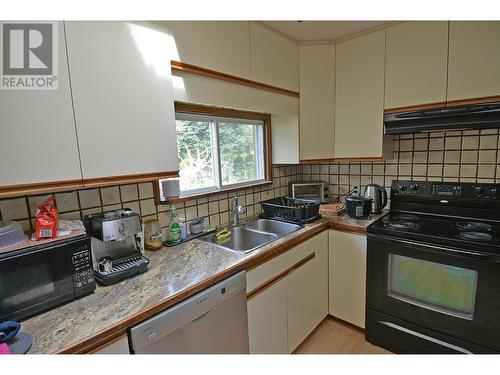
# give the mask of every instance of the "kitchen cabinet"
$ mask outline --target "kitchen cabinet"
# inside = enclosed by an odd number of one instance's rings
[[[336,84],[335,103],[335,158],[366,158],[371,159],[384,157],[388,151],[384,146],[383,127],[385,49],[385,29],[365,35],[336,44],[335,80]]]
[[[194,21],[188,22],[184,21],[172,22],[166,22],[166,25],[170,31],[173,41],[173,46],[171,54],[171,59],[236,76],[244,78],[251,79],[250,54],[250,34],[248,22],[204,22]]]
[[[272,161],[273,164],[299,164],[299,120],[298,116],[282,115],[274,114],[271,116]]]
[[[335,131],[334,127],[335,89],[335,45],[311,45],[300,47],[300,156],[300,160],[323,159],[330,159],[334,157],[334,137]]]
[[[446,101],[448,58],[448,22],[406,22],[387,29],[385,80],[385,108],[393,108]]]
[[[290,353],[312,332],[328,313],[328,233],[324,231],[280,255],[247,272],[247,301],[250,348],[250,353]]]
[[[448,95],[447,101],[471,98],[475,98],[500,95],[500,22],[455,22],[450,22],[449,45]]]
[[[291,271],[286,277],[288,322],[288,351],[292,352],[318,325],[328,315],[328,233],[325,231],[295,247],[286,253],[286,261],[287,269]]]
[[[72,188],[81,186],[81,176],[76,135],[72,109],[68,69],[66,61],[66,55],[63,24],[57,21],[58,66],[57,79],[58,89],[48,89],[0,90],[0,110],[2,117],[0,144],[0,190],[6,186],[44,183],[73,182]]]
[[[281,255],[247,272],[247,292],[249,296],[247,303],[249,338],[249,346],[251,354],[283,354],[288,352],[287,335],[287,297],[286,282],[285,278],[281,278],[253,296],[251,296],[252,291],[255,291],[259,286],[264,285],[271,280],[276,279],[279,275],[285,271],[285,256]]]
[[[130,354],[130,351],[128,339],[127,335],[125,335],[103,347],[99,349],[95,352],[92,354]]]
[[[170,39],[166,31],[151,23],[113,22],[66,22],[66,29],[69,67],[83,178],[84,182],[111,176],[134,176],[151,175],[152,179],[170,175],[178,170],[178,162],[170,65],[164,63],[168,56],[168,51]]]
[[[250,22],[250,27],[251,79],[255,81],[265,83],[282,88],[294,91],[299,91],[299,47],[295,42],[280,35],[276,32],[259,23],[254,22]]]
[[[364,328],[365,324],[365,305],[366,283],[366,236],[362,235],[330,230],[329,233],[329,313],[335,317],[351,323],[357,326]]]

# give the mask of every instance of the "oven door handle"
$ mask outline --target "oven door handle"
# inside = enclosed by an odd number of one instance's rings
[[[420,242],[413,241],[401,239],[401,238],[378,235],[368,234],[368,238],[371,238],[377,240],[381,240],[385,242],[389,242],[393,243],[396,241],[408,245],[424,248],[431,250],[438,250],[446,252],[454,255],[463,256],[471,258],[480,259],[497,262],[500,263],[500,256],[492,255],[494,254],[483,253],[465,249],[460,249],[452,247],[448,247],[428,244]]]

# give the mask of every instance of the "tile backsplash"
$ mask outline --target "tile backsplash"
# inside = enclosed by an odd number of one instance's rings
[[[439,132],[400,135],[394,137],[394,150],[392,159],[380,162],[334,163],[312,164],[298,166],[297,177],[306,180],[321,180],[329,183],[330,192],[334,199],[340,194],[344,194],[357,185],[361,193],[367,184],[375,183],[385,187],[389,190],[392,180],[397,179],[430,180],[435,181],[500,183],[499,131],[495,128],[486,130]]]
[[[54,196],[61,219],[80,219],[89,214],[123,208],[129,208],[141,215],[143,221],[153,218],[157,218],[162,226],[164,235],[171,222],[171,205],[155,205],[153,183],[141,183],[95,188],[3,199],[0,200],[0,220],[13,220],[18,221],[26,232],[33,232],[36,211],[40,203],[50,196]],[[228,193],[215,193],[211,196],[186,201],[174,204],[180,219],[188,229],[188,222],[197,217],[204,217],[211,226],[228,223],[230,218],[231,197],[238,196],[240,205],[246,207],[246,217],[261,213],[260,201],[286,195],[288,190],[288,183],[296,178],[298,166],[282,165],[273,165],[273,184],[261,187],[248,188]]]

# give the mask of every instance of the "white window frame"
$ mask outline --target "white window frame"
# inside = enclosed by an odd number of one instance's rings
[[[209,122],[211,127],[212,150],[213,158],[212,156],[215,186],[180,191],[180,197],[189,196],[206,193],[234,189],[253,185],[266,182],[266,173],[265,122],[262,120],[257,120],[234,117],[228,117],[180,112],[176,112],[175,116],[175,120]],[[254,180],[230,184],[224,184],[222,180],[222,170],[220,150],[219,122],[239,124],[254,125],[254,139],[256,163],[256,168],[255,173],[258,178]],[[260,128],[260,132],[256,130]]]

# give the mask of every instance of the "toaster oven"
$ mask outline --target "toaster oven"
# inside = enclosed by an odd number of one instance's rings
[[[289,182],[289,195],[291,198],[300,199],[314,200],[320,203],[327,203],[329,198],[328,190],[329,190],[327,182],[317,181],[298,181],[296,182]]]

